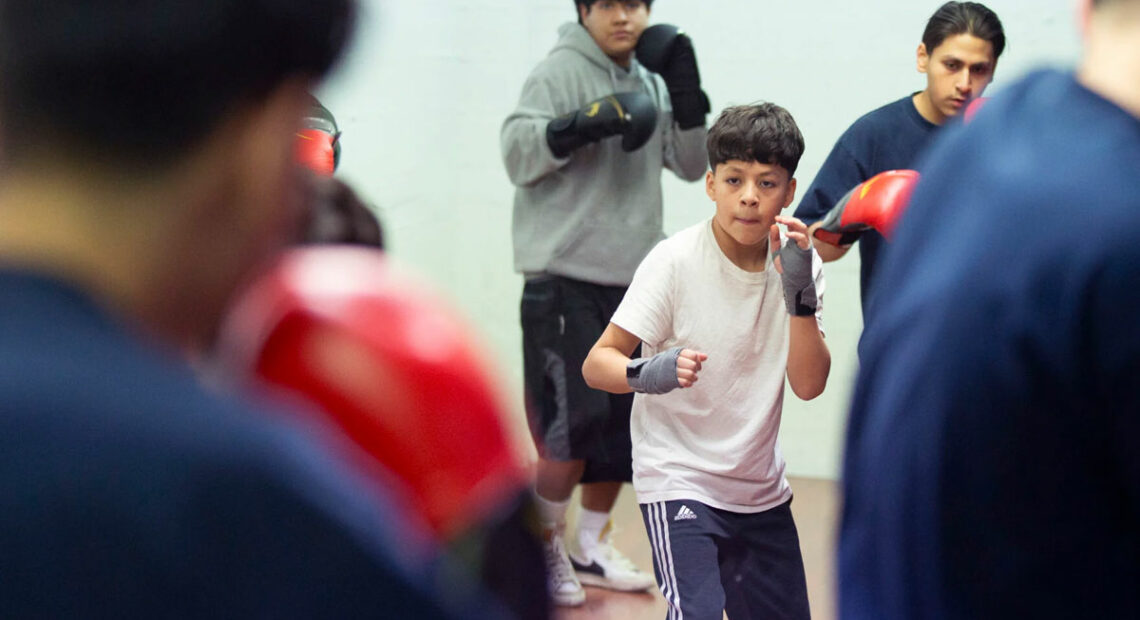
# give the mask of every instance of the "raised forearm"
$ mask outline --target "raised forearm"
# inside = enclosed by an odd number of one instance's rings
[[[789,383],[794,393],[803,400],[810,400],[820,395],[825,388],[830,369],[831,360],[829,350],[819,329],[815,316],[794,316],[789,318],[789,349],[787,363],[787,375]]]

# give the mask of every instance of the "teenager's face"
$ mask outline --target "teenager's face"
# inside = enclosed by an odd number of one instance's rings
[[[729,160],[706,174],[706,193],[716,204],[716,213],[714,219],[714,232],[720,243],[730,242],[737,245],[739,249],[759,247],[767,241],[770,228],[779,212],[789,206],[794,197],[796,182],[781,165]]]
[[[925,45],[920,43],[917,54],[918,71],[927,75],[927,87],[923,94],[930,104],[927,111],[933,115],[932,121],[941,124],[945,119],[960,114],[971,100],[981,95],[986,87],[992,80],[996,62],[992,43],[969,34],[959,34],[948,37],[933,50],[926,50]]]
[[[604,53],[622,66],[628,66],[631,57],[639,37],[647,26],[649,14],[649,9],[642,0],[599,0],[588,8],[578,4],[579,15],[582,23],[591,36]]]

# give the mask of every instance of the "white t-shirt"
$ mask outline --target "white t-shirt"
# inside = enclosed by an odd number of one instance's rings
[[[708,354],[694,387],[657,395],[636,393],[632,410],[633,482],[639,503],[689,499],[728,511],[747,513],[764,511],[785,502],[792,496],[777,438],[780,423],[788,354],[788,320],[781,278],[769,255],[764,272],[747,272],[734,265],[719,248],[714,237],[711,217],[657,244],[640,265],[611,322],[642,339],[642,356],[648,357],[678,345]],[[821,259],[813,250],[813,271],[817,294],[821,301],[824,288]]]

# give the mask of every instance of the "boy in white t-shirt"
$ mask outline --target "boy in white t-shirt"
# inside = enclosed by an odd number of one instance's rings
[[[777,439],[786,377],[794,393],[805,401],[819,395],[825,386],[831,362],[819,322],[823,286],[822,265],[800,220],[777,215],[794,199],[796,182],[793,176],[803,149],[803,138],[790,113],[777,105],[767,103],[727,108],[708,132],[707,145],[711,170],[706,176],[706,192],[716,204],[716,215],[659,243],[639,265],[629,290],[582,367],[590,386],[615,393],[635,392],[632,423],[634,486],[652,544],[657,582],[672,611],[688,618],[719,618],[725,610],[731,618],[809,618],[806,585],[796,529],[790,511],[791,493]],[[641,342],[644,357],[632,361],[629,356]],[[787,226],[782,237],[777,223]]]

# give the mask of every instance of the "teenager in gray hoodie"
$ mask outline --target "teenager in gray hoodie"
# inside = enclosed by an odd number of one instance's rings
[[[514,268],[525,276],[521,307],[528,420],[538,451],[536,501],[543,524],[551,596],[560,605],[578,605],[586,599],[581,583],[632,591],[653,587],[655,581],[612,547],[610,513],[623,483],[631,480],[630,395],[611,395],[585,386],[580,365],[619,304],[639,262],[663,238],[661,172],[666,167],[688,182],[700,179],[705,171],[705,118],[710,104],[702,91],[691,39],[671,25],[647,27],[651,0],[575,0],[579,21],[561,26],[556,46],[527,77],[518,106],[501,127],[501,146],[507,172],[516,189],[513,216]],[[582,488],[576,552],[569,555],[564,541],[565,517],[572,491],[581,482]]]

